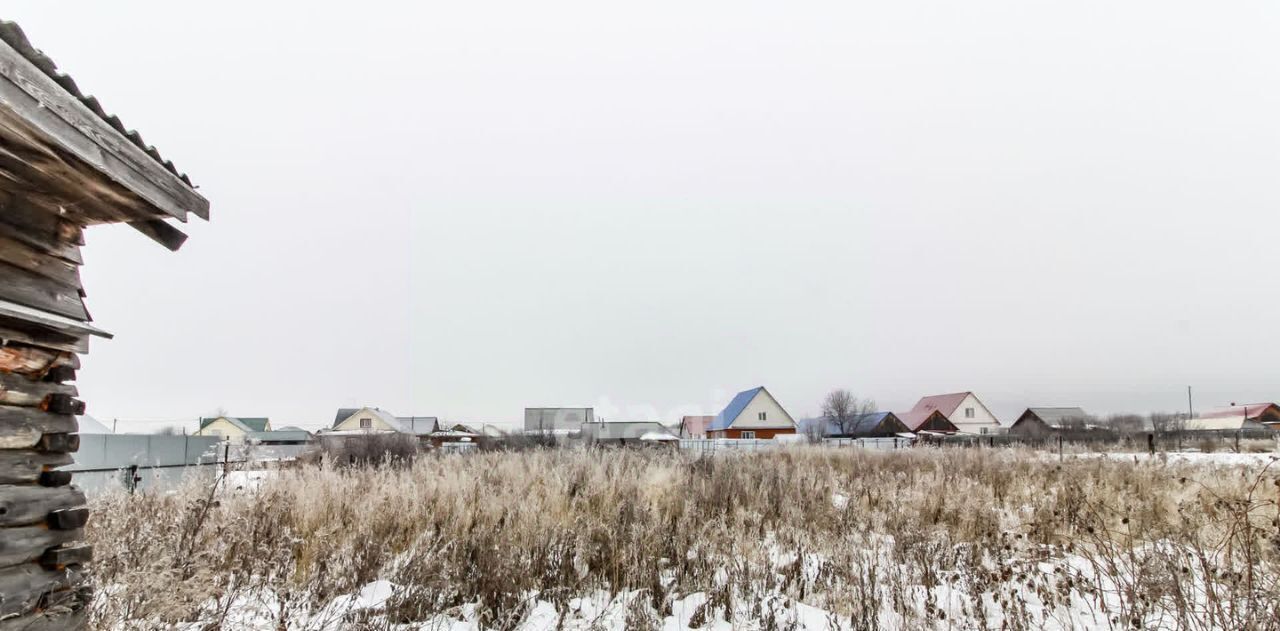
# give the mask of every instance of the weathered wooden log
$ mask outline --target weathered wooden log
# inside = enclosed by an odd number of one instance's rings
[[[0,233],[0,261],[50,279],[66,286],[78,288],[81,284],[77,265],[26,244],[10,235]]]
[[[65,334],[52,335],[45,331],[35,332],[28,330],[29,326],[12,326],[16,324],[10,319],[0,318],[0,340],[7,344],[15,342],[43,347],[49,349],[74,353],[84,353],[88,351],[88,334],[77,335]]]
[[[27,345],[7,345],[0,348],[0,372],[9,372],[28,376],[41,377],[57,366],[69,364],[68,357],[74,357],[72,353],[54,351]]]
[[[68,530],[56,530],[44,525],[0,529],[0,568],[37,561],[47,549],[66,543],[83,539],[84,534],[82,529]],[[0,570],[1,577],[9,570]]]
[[[84,493],[77,488],[72,486],[54,487],[6,485],[0,487],[0,528],[34,524],[47,522],[51,513],[84,506],[86,501]]]
[[[26,449],[40,445],[44,451],[64,451],[59,449],[43,447],[50,441],[41,442],[44,435],[70,434],[79,430],[74,416],[63,414],[54,414],[34,408],[11,406],[0,406],[0,449]]]
[[[87,523],[89,515],[88,508],[67,508],[49,512],[46,519],[46,524],[50,529],[59,530],[77,530],[84,527]]]
[[[45,470],[40,472],[36,482],[41,486],[48,487],[59,487],[69,485],[73,478],[73,473],[69,471],[55,470]]]
[[[37,407],[51,395],[62,395],[73,398],[79,394],[76,386],[72,384],[52,383],[37,380],[13,373],[0,373],[0,405],[9,405],[27,407]]]
[[[49,394],[44,400],[40,402],[39,408],[53,414],[80,415],[85,412],[85,403],[66,394]]]
[[[81,544],[66,545],[46,550],[39,563],[47,569],[59,569],[67,566],[87,564],[92,560],[93,547],[89,544],[79,543]]]
[[[80,572],[63,568],[47,569],[35,564],[28,565],[8,569],[0,575],[0,616],[8,616],[25,613],[47,605],[49,600],[55,600],[45,597],[52,592],[65,591],[67,596],[76,596],[71,589],[74,580],[78,580]]]
[[[81,321],[89,320],[87,311],[84,306],[78,287],[71,287],[49,279],[4,263],[0,263],[0,275],[5,279],[0,285],[0,298]]]
[[[0,204],[0,223],[5,224],[4,232],[13,238],[33,247],[73,264],[80,265],[83,261],[78,246],[83,244],[82,230],[72,222],[65,221],[54,214],[18,199],[9,199]]]
[[[42,434],[36,445],[37,450],[48,453],[73,453],[79,450],[80,442],[80,436],[77,434],[61,433]]]
[[[34,450],[0,450],[0,484],[27,484],[39,481],[43,473],[70,473],[68,472],[48,471],[49,468],[62,466],[73,463],[73,457],[68,453],[47,453]]]
[[[43,381],[54,383],[58,383],[74,381],[76,377],[76,368],[69,365],[62,365],[50,368],[43,377]]]

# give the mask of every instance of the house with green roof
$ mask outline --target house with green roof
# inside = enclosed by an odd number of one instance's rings
[[[219,416],[219,417],[200,418],[200,426],[195,435],[200,436],[217,436],[236,443],[244,442],[248,435],[271,431],[270,420],[265,417],[241,417]]]

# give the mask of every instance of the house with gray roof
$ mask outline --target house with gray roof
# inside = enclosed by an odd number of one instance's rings
[[[810,436],[819,436],[825,438],[888,438],[911,433],[910,429],[894,412],[875,412],[855,416],[843,424],[827,418],[804,419],[800,423],[801,432]]]
[[[344,408],[339,410],[335,418],[334,425],[325,433],[361,433],[394,432],[414,435],[420,437],[426,437],[439,429],[438,418],[430,416],[411,416],[399,417],[386,410],[374,407],[365,407],[361,408]]]
[[[596,422],[593,408],[587,407],[535,407],[525,408],[524,423],[524,433],[529,434],[537,434],[562,436],[577,435],[581,430],[583,425]]]
[[[671,444],[678,443],[679,438],[660,422],[613,421],[584,424],[581,427],[581,438],[585,445],[599,445],[631,446]]]
[[[1064,431],[1089,429],[1091,422],[1091,417],[1080,407],[1033,407],[1027,409],[1008,430],[1010,435],[1035,436],[1046,435]]]

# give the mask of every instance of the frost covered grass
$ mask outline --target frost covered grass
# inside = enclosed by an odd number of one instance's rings
[[[928,449],[890,452],[798,447],[771,452],[703,458],[677,453],[553,450],[420,458],[410,466],[339,469],[317,466],[279,472],[244,489],[189,486],[168,494],[112,495],[96,499],[89,534],[96,551],[95,629],[546,629],[745,628],[776,629],[1061,628],[1280,629],[1280,467],[1267,462],[1221,467],[1199,463],[1076,457],[1052,463],[1028,451]]]

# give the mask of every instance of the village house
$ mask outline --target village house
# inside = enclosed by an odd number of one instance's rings
[[[284,445],[299,446],[309,444],[313,439],[312,433],[304,429],[294,426],[288,426],[277,429],[257,432],[251,432],[244,436],[244,442],[257,445],[280,446]]]
[[[898,415],[900,420],[914,433],[956,434],[960,431],[940,410],[934,410],[910,411]]]
[[[679,438],[686,439],[705,439],[707,436],[707,428],[715,418],[715,416],[707,415],[701,416],[682,416],[677,433]]]
[[[583,424],[596,422],[593,408],[587,407],[536,407],[534,408],[525,408],[524,423],[524,433],[532,434],[563,436],[577,435],[581,430]]]
[[[432,447],[448,451],[465,451],[477,447],[485,437],[483,433],[473,427],[462,424],[456,424],[447,428],[441,427],[427,435],[427,441]]]
[[[854,416],[844,424],[825,418],[805,419],[800,424],[802,432],[811,436],[827,438],[885,438],[912,434],[911,430],[894,412],[876,412]]]
[[[325,432],[329,434],[388,433],[401,433],[415,436],[425,442],[430,434],[439,430],[437,417],[398,417],[388,411],[373,407],[343,408],[338,410],[333,426]]]
[[[218,417],[200,418],[199,423],[199,429],[192,435],[201,436],[215,436],[234,443],[241,443],[245,441],[247,436],[251,434],[271,431],[270,420],[265,417],[241,417],[219,416]]]
[[[1253,430],[1267,428],[1280,431],[1280,406],[1274,403],[1237,404],[1233,403],[1230,406],[1209,410],[1200,414],[1197,418],[1190,419],[1185,423],[1188,430]]]
[[[720,414],[715,417],[707,429],[708,438],[753,439],[771,439],[778,435],[797,434],[797,425],[791,416],[767,390],[762,386],[738,393]]]
[[[957,431],[978,434],[997,433],[1001,427],[998,420],[972,391],[922,397],[911,410],[901,415],[901,419],[909,426],[913,426],[913,431],[922,431],[928,422],[939,423],[939,419],[932,413],[937,412]]]
[[[651,446],[676,444],[680,440],[667,427],[658,422],[620,421],[582,424],[581,437],[584,444],[600,446],[610,445],[619,446],[629,445],[633,446],[646,445]]]
[[[1010,435],[1033,436],[1042,436],[1064,431],[1089,429],[1091,417],[1080,407],[1033,407],[1026,410],[1010,427],[1008,431]]]

